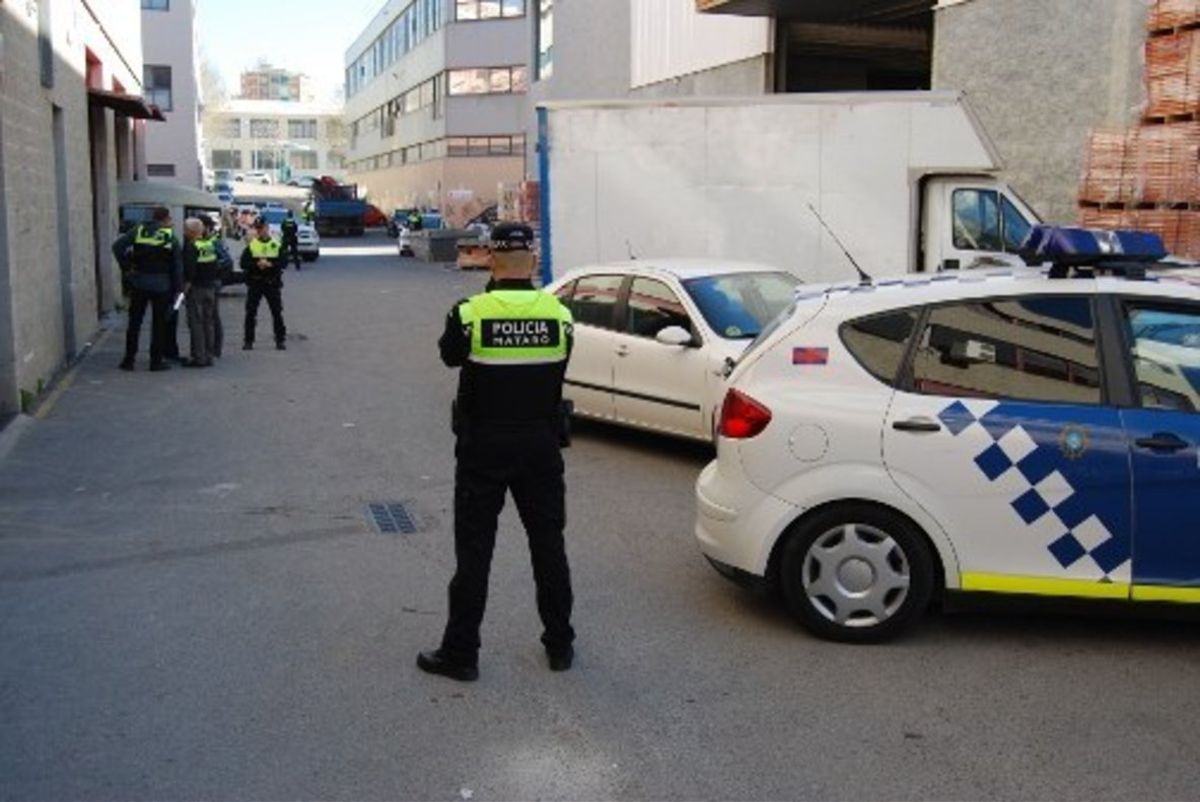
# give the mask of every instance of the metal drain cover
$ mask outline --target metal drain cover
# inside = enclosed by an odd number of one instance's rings
[[[415,534],[418,529],[413,517],[403,502],[377,502],[368,504],[368,516],[379,532],[387,534]]]

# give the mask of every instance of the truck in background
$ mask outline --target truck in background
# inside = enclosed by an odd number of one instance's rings
[[[1037,216],[996,174],[1001,166],[998,154],[961,93],[936,91],[787,95],[741,98],[545,103],[538,108],[541,197],[542,277],[546,282],[572,268],[637,257],[710,257],[776,264],[809,282],[852,278],[857,274],[821,222],[822,218],[868,274],[872,276],[1023,263],[1016,253]]]
[[[359,198],[357,185],[348,185],[338,184],[334,178],[324,176],[312,184],[314,220],[318,234],[322,236],[362,236],[364,232],[364,221],[368,208],[366,201]]]

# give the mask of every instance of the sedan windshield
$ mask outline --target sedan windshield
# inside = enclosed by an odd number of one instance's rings
[[[723,338],[735,340],[749,340],[757,336],[763,328],[792,302],[795,288],[800,284],[800,280],[790,274],[779,272],[741,273],[703,277],[683,281],[683,286],[699,308],[710,328]]]

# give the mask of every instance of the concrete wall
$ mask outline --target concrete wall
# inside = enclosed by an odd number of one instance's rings
[[[175,177],[164,177],[159,180],[200,188],[203,184],[199,132],[199,114],[200,106],[197,51],[195,37],[195,10],[193,0],[172,0],[168,11],[142,10],[142,20],[144,61],[148,64],[167,65],[172,68],[172,111],[163,111],[166,121],[147,130],[146,157],[148,164],[172,164],[175,168]]]
[[[128,92],[141,91],[141,49],[137,7],[131,3],[61,0],[46,7],[53,50],[53,87],[42,86],[38,41],[39,3],[0,3],[0,175],[3,223],[0,227],[0,416],[20,409],[23,394],[31,396],[44,387],[97,331],[98,313],[112,305],[116,280],[110,259],[96,256],[96,243],[108,245],[117,227],[113,143],[117,140],[113,112],[90,112],[86,91],[86,50],[100,62],[103,87],[112,89],[116,81]],[[94,209],[91,158],[94,143],[105,151],[97,162],[103,178]],[[94,135],[89,130],[89,121],[97,125]]]
[[[990,0],[971,0],[937,10],[935,21],[933,88],[964,89],[1005,163],[1004,178],[1049,221],[1069,223],[1076,221],[1076,197],[1088,129],[1100,126],[1120,126],[1134,122],[1144,97],[1142,52],[1147,3],[1128,0]]]
[[[538,103],[559,100],[587,100],[715,95],[758,95],[767,92],[770,55],[762,55],[694,72],[678,75],[634,89],[633,64],[640,57],[635,48],[633,0],[556,0],[554,10],[555,57],[553,76],[538,82],[532,71],[527,114],[527,175],[537,177],[537,129],[535,109]],[[706,23],[729,24],[743,31],[745,19],[712,16],[701,19]],[[646,35],[639,40],[644,47],[668,47],[671,43]],[[536,42],[536,16],[530,15],[531,41]],[[645,11],[654,0],[639,0],[639,9]],[[674,63],[690,63],[689,59],[680,57]]]

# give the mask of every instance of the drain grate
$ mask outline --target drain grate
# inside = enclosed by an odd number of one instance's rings
[[[413,517],[405,505],[400,502],[377,502],[368,505],[368,516],[371,521],[381,533],[390,534],[415,534],[418,530]]]

